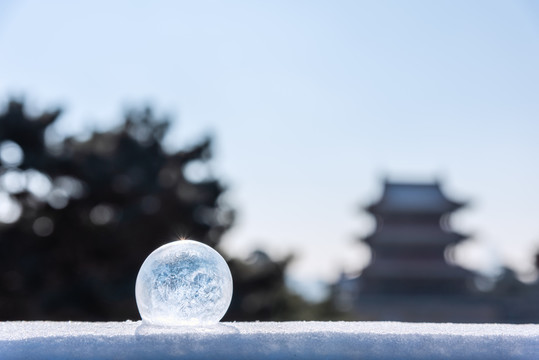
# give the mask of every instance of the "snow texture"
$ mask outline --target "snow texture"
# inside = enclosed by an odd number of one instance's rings
[[[137,322],[119,323],[49,322],[0,322],[0,359],[208,359],[287,359],[292,358],[315,359],[539,359],[539,325],[406,323],[390,322],[282,322],[226,323],[205,327],[154,327]]]

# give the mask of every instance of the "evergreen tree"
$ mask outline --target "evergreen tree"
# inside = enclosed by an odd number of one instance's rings
[[[211,141],[207,138],[189,149],[168,153],[163,149],[162,142],[170,121],[157,119],[150,109],[136,110],[127,113],[124,122],[114,130],[94,133],[84,142],[71,137],[54,144],[46,144],[45,132],[60,117],[60,111],[47,112],[33,118],[25,112],[23,102],[11,101],[0,116],[0,320],[122,320],[139,318],[134,295],[135,278],[141,265],[150,252],[165,243],[181,237],[195,239],[217,248],[222,235],[233,224],[234,212],[219,200],[225,189],[221,183],[213,178],[195,182],[186,175],[187,166],[196,164],[200,165],[211,158]],[[332,310],[325,305],[313,306],[288,290],[285,284],[285,270],[292,257],[277,262],[258,250],[246,261],[228,259],[234,281],[233,300],[224,320],[307,320],[332,316]]]
[[[119,320],[138,317],[133,291],[137,272],[146,256],[163,243],[174,240],[176,236],[193,238],[215,247],[233,221],[233,212],[218,202],[224,189],[221,183],[212,179],[196,182],[190,181],[185,174],[186,167],[195,162],[206,162],[210,157],[210,140],[206,139],[191,148],[173,153],[164,152],[162,141],[169,125],[169,121],[156,119],[150,109],[129,112],[123,124],[114,131],[93,133],[85,142],[69,137],[53,147],[45,146],[45,132],[59,117],[60,111],[49,112],[33,118],[25,114],[23,103],[12,101],[0,116],[0,265],[0,319]]]

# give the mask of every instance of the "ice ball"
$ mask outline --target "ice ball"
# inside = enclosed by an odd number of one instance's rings
[[[180,240],[163,245],[151,253],[142,264],[137,277],[135,290],[137,306],[144,323],[152,325],[165,326],[198,325],[210,325],[218,323],[226,312],[230,304],[232,296],[232,278],[228,265],[219,253],[205,244],[191,240]]]

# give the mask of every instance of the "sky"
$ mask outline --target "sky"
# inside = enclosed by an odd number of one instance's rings
[[[172,150],[187,147],[208,134],[214,136],[214,157],[208,170],[228,186],[226,201],[239,212],[236,225],[223,239],[224,251],[243,258],[255,249],[264,249],[277,258],[293,252],[297,254],[288,275],[301,281],[335,280],[341,271],[357,271],[367,264],[370,251],[357,240],[373,230],[373,220],[361,209],[381,195],[383,177],[398,181],[429,181],[440,179],[445,193],[455,200],[471,203],[452,218],[455,229],[472,237],[457,253],[460,263],[487,272],[505,263],[524,273],[530,270],[533,253],[539,248],[539,163],[539,5],[533,1],[113,1],[29,1],[0,0],[0,101],[5,104],[11,96],[24,96],[33,112],[62,106],[64,111],[54,130],[62,135],[77,135],[88,131],[109,129],[121,121],[123,112],[131,105],[152,104],[159,113],[176,119],[165,144]]]

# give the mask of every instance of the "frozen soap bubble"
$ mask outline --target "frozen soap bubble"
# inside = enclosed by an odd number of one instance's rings
[[[227,264],[220,254],[210,247],[200,242],[189,240],[180,240],[161,246],[150,254],[141,266],[136,281],[136,301],[141,316],[144,322],[151,325],[167,326],[190,325],[210,325],[218,323],[226,312],[230,304],[232,296],[232,277]]]

